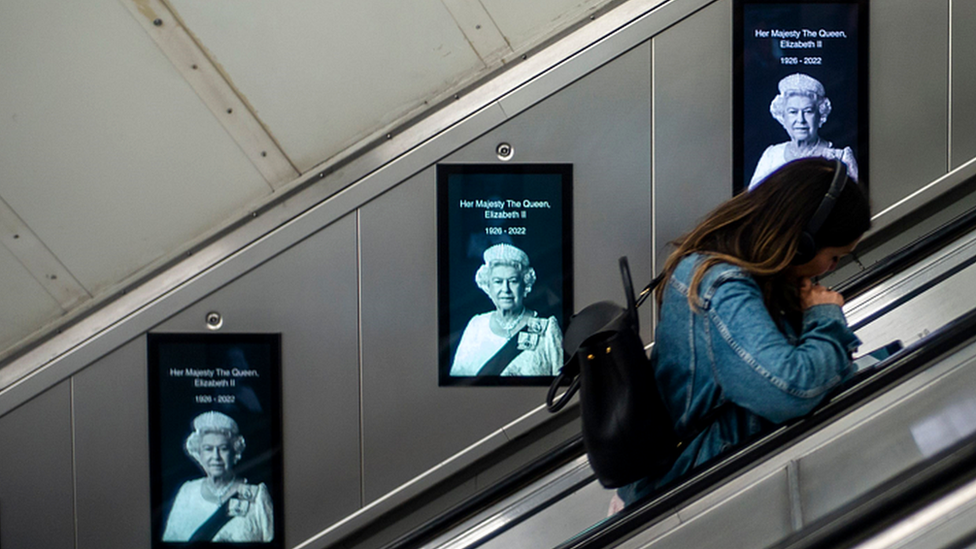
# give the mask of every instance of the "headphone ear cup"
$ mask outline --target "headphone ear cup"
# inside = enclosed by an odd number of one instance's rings
[[[791,263],[794,265],[799,265],[804,264],[812,260],[816,255],[816,243],[812,235],[805,230],[800,236],[796,253]]]

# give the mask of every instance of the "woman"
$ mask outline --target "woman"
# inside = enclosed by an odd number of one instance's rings
[[[752,192],[742,193],[714,210],[694,229],[679,240],[664,267],[664,281],[658,287],[659,320],[653,354],[656,381],[679,438],[692,438],[665,475],[646,478],[617,491],[624,503],[631,502],[713,458],[768,427],[808,413],[823,399],[826,393],[853,374],[850,353],[861,343],[845,322],[841,295],[811,281],[835,267],[839,258],[852,252],[870,223],[870,207],[859,186],[847,181],[819,229],[804,236],[834,177],[839,163],[813,157],[788,163]]]
[[[819,81],[805,74],[797,73],[783,78],[778,84],[779,94],[771,101],[770,114],[783,126],[790,138],[789,141],[769,146],[762,155],[749,184],[750,190],[756,187],[771,173],[784,164],[797,158],[818,157],[842,160],[847,167],[850,178],[856,182],[858,178],[857,165],[852,149],[848,146],[842,149],[834,148],[832,143],[819,137],[819,129],[825,123],[832,109],[831,103],[825,95],[824,87]]]
[[[495,307],[494,311],[474,316],[465,327],[449,374],[453,376],[499,375],[508,376],[556,376],[562,365],[562,335],[555,317],[539,318],[536,312],[525,308],[524,301],[536,280],[536,274],[525,252],[513,245],[503,243],[490,246],[483,254],[484,263],[476,272],[475,281],[491,300]]]
[[[266,484],[251,485],[236,476],[234,469],[246,445],[235,421],[227,415],[212,410],[199,415],[192,421],[193,431],[186,440],[185,451],[204,472],[205,477],[185,482],[181,487],[175,499],[162,537],[163,541],[270,542],[274,535],[272,502]]]

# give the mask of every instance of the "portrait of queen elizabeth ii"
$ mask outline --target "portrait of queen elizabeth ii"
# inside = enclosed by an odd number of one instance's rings
[[[450,370],[450,376],[556,376],[563,365],[562,335],[555,317],[542,318],[525,306],[525,298],[531,291],[537,277],[526,253],[517,247],[505,242],[488,247],[483,254],[484,263],[476,270],[474,281],[490,300],[494,309],[471,317],[461,336]]]
[[[832,109],[832,104],[826,96],[824,88],[820,81],[806,74],[796,73],[785,77],[779,81],[777,94],[771,102],[769,110],[774,119],[781,124],[789,137],[788,141],[772,145],[766,148],[757,165],[748,187],[750,191],[760,184],[767,176],[786,163],[799,158],[812,157],[822,157],[830,159],[839,159],[846,164],[850,178],[854,181],[858,181],[858,169],[854,154],[850,147],[834,148],[833,143],[822,138],[819,131],[827,121]]]
[[[184,482],[178,491],[167,519],[161,540],[169,542],[270,542],[274,536],[273,507],[268,488],[264,483],[252,484],[237,475],[234,468],[240,460],[246,446],[235,420],[221,412],[209,411],[198,415],[192,421],[192,431],[185,441],[184,449],[187,455],[202,470],[203,477]]]

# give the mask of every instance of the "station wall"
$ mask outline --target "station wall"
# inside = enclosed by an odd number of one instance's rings
[[[337,219],[147,331],[152,332],[205,332],[204,314],[219,310],[225,320],[222,332],[282,332],[286,547],[292,547],[465,451],[480,452],[479,441],[537,408],[544,401],[544,388],[437,387],[437,304],[435,162],[412,174],[390,189],[369,197]],[[636,283],[648,280],[666,255],[668,243],[731,193],[731,0],[717,0],[653,35],[572,83],[440,158],[438,162],[496,162],[495,145],[503,141],[516,146],[515,162],[557,162],[574,164],[575,303],[578,307],[602,299],[622,301],[616,258],[628,255]],[[0,547],[149,547],[149,491],[146,338],[142,333],[0,417]],[[964,2],[871,1],[870,134],[873,209],[882,211],[976,155],[976,130],[971,123],[976,97],[976,48],[970,47],[976,12]],[[650,338],[650,311],[642,317],[645,340]]]

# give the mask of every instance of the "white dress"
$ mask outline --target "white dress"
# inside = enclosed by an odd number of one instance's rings
[[[749,191],[753,189],[774,171],[788,162],[785,154],[787,146],[790,142],[784,142],[767,147],[760,159],[748,187]],[[840,159],[847,167],[849,177],[854,181],[858,181],[858,167],[852,150],[849,146],[842,149],[832,148],[832,142],[826,142],[826,147],[821,150],[821,154],[817,155],[828,159]]]
[[[505,368],[500,375],[505,376],[557,376],[563,364],[562,335],[555,317],[543,319],[534,316],[527,319],[525,330],[521,330],[512,336],[518,338],[518,347],[521,351]],[[470,320],[461,337],[450,372],[450,376],[475,376],[485,363],[499,351],[510,339],[492,333],[489,323],[493,312],[476,315]]]
[[[217,533],[211,540],[217,542],[265,542],[272,541],[274,533],[272,501],[266,485],[262,483],[257,485],[242,484],[230,501],[229,511],[232,517]],[[167,520],[161,541],[187,542],[195,531],[215,513],[221,505],[205,500],[202,495],[202,486],[207,478],[203,478],[185,482],[178,492]]]

